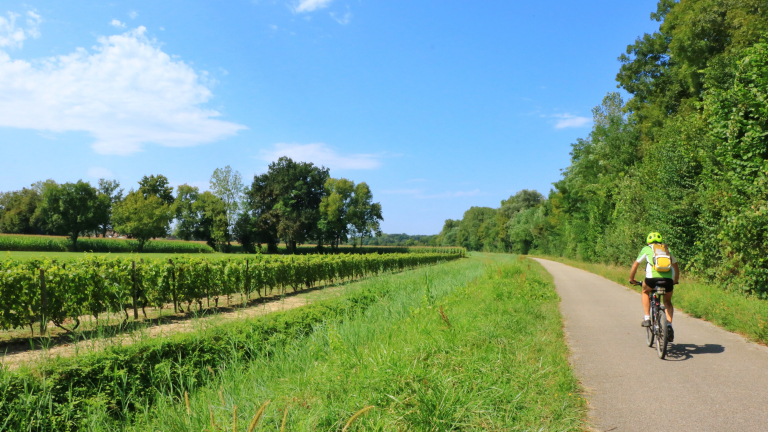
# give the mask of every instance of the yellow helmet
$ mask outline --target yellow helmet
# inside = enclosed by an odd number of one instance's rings
[[[656,232],[651,232],[647,237],[647,244],[650,244],[655,242],[658,243],[662,243],[662,237],[660,233]]]

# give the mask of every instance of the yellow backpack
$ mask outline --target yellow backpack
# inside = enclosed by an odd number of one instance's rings
[[[653,260],[653,269],[660,273],[668,272],[672,270],[671,254],[670,254],[669,249],[665,244],[653,243],[650,245],[654,253]]]

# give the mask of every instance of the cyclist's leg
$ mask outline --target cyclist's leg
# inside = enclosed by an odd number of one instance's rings
[[[669,324],[673,323],[672,322],[674,311],[673,305],[671,300],[673,295],[673,292],[669,292],[665,293],[664,298],[663,297],[666,313],[667,319]]]
[[[643,280],[642,287],[642,292],[641,297],[645,316],[650,316],[650,298],[651,288],[647,285],[645,280]]]

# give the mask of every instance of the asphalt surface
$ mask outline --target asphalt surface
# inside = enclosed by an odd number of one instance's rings
[[[590,408],[590,419],[596,431],[768,431],[768,348],[747,341],[739,335],[725,331],[707,322],[676,312],[674,317],[675,341],[670,346],[666,360],[659,360],[655,349],[646,345],[644,328],[640,326],[643,316],[640,295],[634,291],[591,273],[552,261],[536,259],[552,274],[561,300],[561,310],[564,317],[567,341],[572,351],[572,363],[585,389]]]

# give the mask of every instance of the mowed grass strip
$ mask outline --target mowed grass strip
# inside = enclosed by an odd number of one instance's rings
[[[412,273],[419,278],[400,279],[408,285],[393,291],[391,297],[374,305],[354,320],[324,324],[307,337],[267,357],[262,357],[248,364],[233,362],[211,372],[213,379],[204,387],[190,394],[188,405],[180,391],[165,391],[154,408],[138,415],[131,430],[195,431],[208,430],[243,430],[265,401],[271,401],[260,419],[259,430],[281,430],[285,417],[285,431],[338,431],[343,429],[359,431],[537,430],[555,431],[584,430],[586,410],[577,382],[568,363],[556,293],[550,275],[537,263],[504,255],[481,255],[473,253],[468,261],[476,263],[456,273],[457,265],[435,267]],[[102,424],[95,417],[92,424]]]
[[[682,271],[679,285],[675,287],[673,299],[674,307],[694,317],[707,320],[729,331],[736,332],[756,342],[768,344],[768,301],[733,290],[729,291],[714,284],[707,283]],[[582,269],[601,276],[639,292],[641,288],[628,284],[630,266],[625,267],[595,263],[588,263],[560,257],[542,256],[542,258],[551,260]],[[638,273],[637,279],[641,280],[642,274]]]

